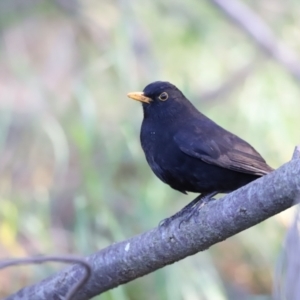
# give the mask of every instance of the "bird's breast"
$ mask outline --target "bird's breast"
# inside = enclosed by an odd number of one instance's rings
[[[141,141],[141,145],[145,154],[146,159],[149,165],[153,171],[162,181],[166,182],[165,175],[165,168],[169,165],[168,160],[168,152],[173,151],[170,149],[175,146],[172,138],[172,134],[170,132],[167,134],[158,129],[154,127],[149,128],[146,124],[141,129],[140,139]]]

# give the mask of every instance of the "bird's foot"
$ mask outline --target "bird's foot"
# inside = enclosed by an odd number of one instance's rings
[[[180,217],[186,213],[188,211],[199,201],[198,197],[202,196],[201,195],[197,197],[183,208],[178,212],[172,216],[168,218],[162,220],[159,224],[159,228],[166,227],[174,220]]]
[[[209,195],[204,197],[202,199],[193,206],[187,214],[188,215],[183,216],[183,217],[179,224],[179,229],[183,222],[188,222],[192,217],[196,217],[200,210],[208,203],[214,200],[216,200],[215,198],[209,197]]]
[[[165,227],[169,226],[170,223],[178,217],[177,214],[174,214],[174,215],[168,218],[166,218],[159,222],[159,226],[158,224],[159,229],[161,229]]]
[[[191,217],[195,216],[202,207],[212,200],[216,200],[212,197],[218,193],[216,192],[207,194],[207,193],[198,196],[191,202],[178,212],[172,216],[163,220],[159,223],[159,228],[167,227],[172,221],[178,218],[182,218],[182,219],[179,223],[179,229],[183,222],[185,222],[189,221]]]

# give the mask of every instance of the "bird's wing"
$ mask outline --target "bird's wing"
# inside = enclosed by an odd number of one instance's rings
[[[180,130],[174,137],[175,141],[181,150],[187,155],[198,158],[207,163],[212,164],[235,171],[256,175],[265,175],[273,170],[253,147],[243,140],[214,123],[215,126],[209,126],[211,124],[203,124],[208,126],[204,126],[200,128],[196,126],[192,126],[189,130]]]

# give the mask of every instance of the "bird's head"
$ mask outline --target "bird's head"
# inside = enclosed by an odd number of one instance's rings
[[[168,116],[173,116],[178,113],[182,113],[186,109],[190,108],[191,104],[177,87],[168,82],[157,81],[152,83],[151,83],[144,88],[143,92],[133,92],[126,94],[130,98],[142,102],[144,113],[144,117],[159,118],[164,118]]]

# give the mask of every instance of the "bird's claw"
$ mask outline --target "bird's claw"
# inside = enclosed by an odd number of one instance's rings
[[[161,229],[164,227],[170,226],[168,225],[175,219],[176,219],[175,215],[173,216],[172,216],[168,218],[162,219],[164,220],[160,221],[158,227]]]
[[[180,221],[178,225],[179,230],[183,222],[188,222],[192,217],[196,217],[201,209],[209,202],[213,200],[217,200],[215,198],[203,197],[197,202],[192,206],[183,208],[183,209],[172,216],[168,218],[162,220],[158,225],[160,229],[164,228],[170,225],[173,220],[180,218],[182,219]]]
[[[179,229],[182,222],[187,222],[193,217],[195,218],[198,214],[201,209],[208,203],[213,200],[215,200],[215,198],[208,198],[206,197],[202,199],[198,203],[193,206],[187,216],[185,216],[183,220],[179,223]]]

